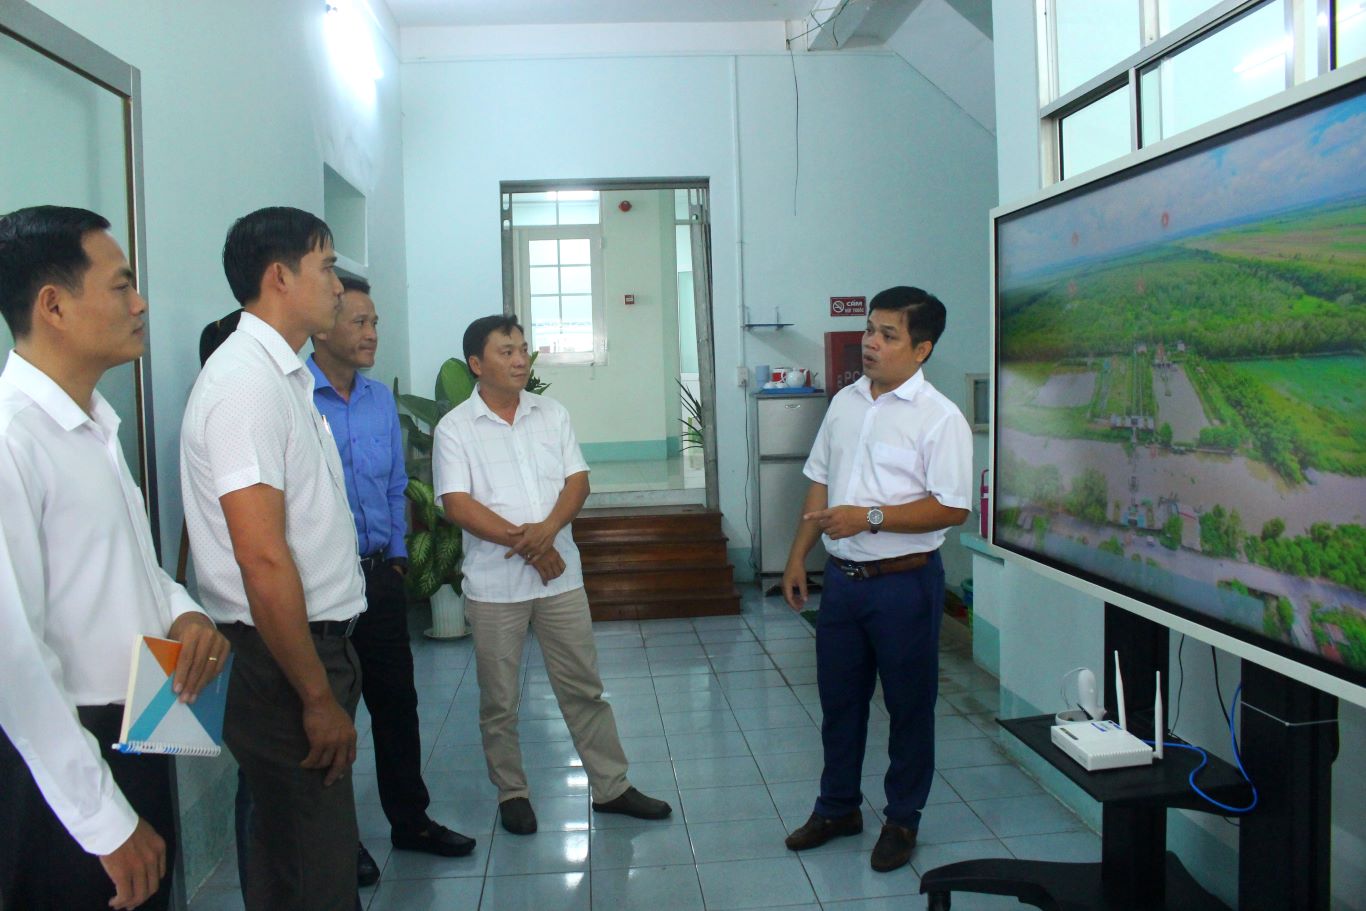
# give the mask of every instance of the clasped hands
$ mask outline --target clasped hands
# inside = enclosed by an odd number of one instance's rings
[[[566,567],[565,562],[553,545],[558,530],[550,522],[525,523],[510,530],[508,534],[514,544],[505,555],[505,560],[519,555],[538,572],[543,584],[547,584],[564,573]]]

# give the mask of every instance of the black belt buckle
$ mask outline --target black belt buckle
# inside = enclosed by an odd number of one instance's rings
[[[385,559],[385,553],[381,551],[360,558],[360,562],[363,572],[368,572],[382,564]]]

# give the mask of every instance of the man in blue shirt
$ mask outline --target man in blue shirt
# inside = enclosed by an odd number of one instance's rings
[[[361,663],[363,697],[370,713],[380,800],[390,825],[393,847],[452,857],[469,855],[476,841],[442,826],[426,816],[430,798],[422,777],[418,713],[404,591],[404,576],[407,570],[405,492],[407,481],[401,433],[393,393],[385,386],[358,373],[374,365],[378,337],[376,312],[367,282],[342,276],[342,309],[332,330],[313,336],[314,351],[307,363],[315,378],[314,401],[335,439],[341,458],[347,495],[357,530],[361,565],[366,584],[367,610],[358,618],[351,640]],[[361,866],[369,858],[361,846]]]

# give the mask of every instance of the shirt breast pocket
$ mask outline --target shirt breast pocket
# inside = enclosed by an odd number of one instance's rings
[[[875,442],[872,447],[872,456],[875,484],[883,494],[905,494],[919,492],[923,482],[923,472],[920,465],[921,456],[918,450],[912,446]]]
[[[535,448],[535,455],[537,471],[541,477],[554,481],[564,481],[564,467],[560,449],[557,443],[549,441],[538,442]]]

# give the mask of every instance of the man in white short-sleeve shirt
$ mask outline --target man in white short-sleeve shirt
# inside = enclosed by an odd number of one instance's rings
[[[106,370],[126,364],[144,353],[146,305],[137,290],[130,265],[101,215],[81,209],[39,205],[0,216],[0,310],[15,339],[0,382],[0,698],[0,909],[169,908],[169,870],[174,867],[175,827],[168,757],[116,753],[134,641],[143,634],[182,641],[172,690],[188,703],[227,661],[229,643],[157,562],[144,502],[122,454],[119,416],[94,387]]]
[[[262,208],[238,220],[229,231],[223,254],[229,285],[244,310],[238,328],[207,361],[191,392],[182,425],[181,473],[187,525],[204,607],[219,621],[237,653],[223,733],[244,774],[254,807],[250,830],[245,899],[249,911],[283,908],[352,911],[356,902],[358,832],[349,771],[357,753],[354,714],[360,690],[357,659],[348,637],[365,604],[356,538],[336,444],[312,400],[314,377],[297,353],[311,335],[331,328],[341,307],[331,232],[319,218],[295,208]]]
[[[604,700],[579,556],[570,525],[589,495],[588,472],[565,410],[559,402],[525,391],[531,364],[523,331],[514,316],[490,316],[474,321],[464,334],[463,349],[470,368],[479,380],[473,395],[442,418],[434,433],[434,488],[449,519],[464,528],[463,588],[473,634],[480,691],[480,724],[489,776],[499,792],[499,816],[504,829],[514,834],[531,834],[538,827],[523,766],[517,730],[520,660],[526,629],[532,627],[543,652],[550,681],[589,778],[595,811],[661,820],[672,812],[668,803],[644,795],[627,781],[627,763],[610,705]]]
[[[927,381],[921,369],[945,328],[946,312],[940,300],[918,288],[895,287],[873,297],[863,343],[863,377],[834,396],[803,471],[812,480],[781,584],[788,604],[799,611],[807,596],[805,557],[820,536],[830,556],[825,567],[816,638],[818,687],[821,700],[824,765],[818,798],[809,820],[786,838],[788,848],[802,851],[863,830],[861,780],[871,696],[880,677],[890,720],[885,822],[870,861],[874,871],[888,872],[908,862],[934,772],[934,705],[937,695],[938,639],[944,599],[944,573],[938,551],[948,528],[962,523],[969,514],[972,483],[972,436],[959,409]]]

